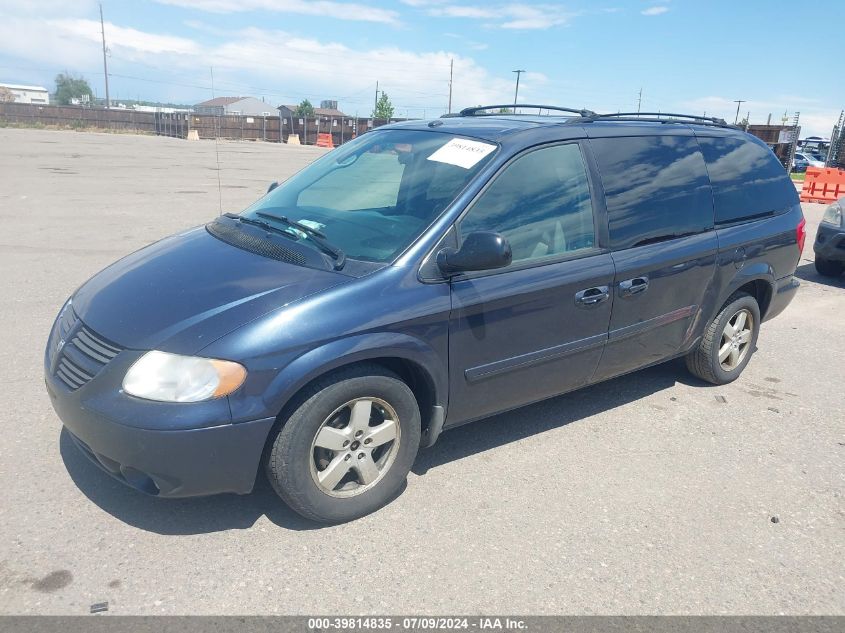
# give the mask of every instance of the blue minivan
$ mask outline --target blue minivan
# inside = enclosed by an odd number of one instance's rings
[[[794,275],[805,237],[803,213],[789,176],[765,144],[718,119],[668,114],[607,115],[543,106],[557,116],[498,113],[492,105],[435,120],[398,123],[369,132],[322,157],[238,214],[225,214],[204,225],[164,239],[123,258],[83,284],[63,306],[49,336],[45,356],[45,382],[55,410],[80,450],[113,477],[143,492],[164,497],[250,492],[261,469],[285,503],[307,518],[330,523],[350,520],[378,509],[400,491],[419,448],[431,446],[443,430],[681,356],[695,376],[719,385],[736,379],[752,357],[762,322],[782,312],[799,287]]]

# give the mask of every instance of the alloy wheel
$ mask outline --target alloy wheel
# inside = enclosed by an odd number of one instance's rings
[[[314,481],[324,494],[336,497],[347,497],[360,494],[376,485],[390,469],[398,451],[401,433],[399,419],[394,409],[386,401],[373,397],[366,397],[352,400],[339,407],[324,420],[313,439],[311,450],[311,474]]]
[[[723,330],[721,338],[718,357],[722,369],[726,371],[732,371],[739,367],[748,354],[753,334],[753,314],[747,309],[743,308],[734,314],[727,322]]]

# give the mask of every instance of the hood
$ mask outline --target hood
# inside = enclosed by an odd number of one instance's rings
[[[187,232],[164,239],[126,257],[97,274],[82,286],[73,297],[74,310],[87,326],[105,338],[127,348],[143,350],[158,349],[175,353],[192,354],[224,335],[258,316],[314,293],[353,279],[339,273],[319,270],[278,261],[234,247],[215,238],[201,226]]]

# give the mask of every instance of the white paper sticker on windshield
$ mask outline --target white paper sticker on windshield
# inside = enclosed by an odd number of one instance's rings
[[[495,145],[483,142],[454,138],[434,152],[427,160],[430,160],[453,165],[468,169],[472,167],[490,153],[496,149]]]

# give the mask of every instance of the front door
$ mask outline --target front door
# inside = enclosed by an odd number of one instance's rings
[[[587,383],[596,368],[606,340],[613,300],[611,289],[614,270],[610,254],[599,250],[590,183],[579,143],[566,143],[533,149],[516,157],[501,171],[473,203],[458,224],[458,236],[475,231],[497,231],[507,238],[513,249],[513,263],[505,269],[456,277],[451,281],[452,311],[450,322],[450,395],[447,425],[456,424],[568,391]]]

